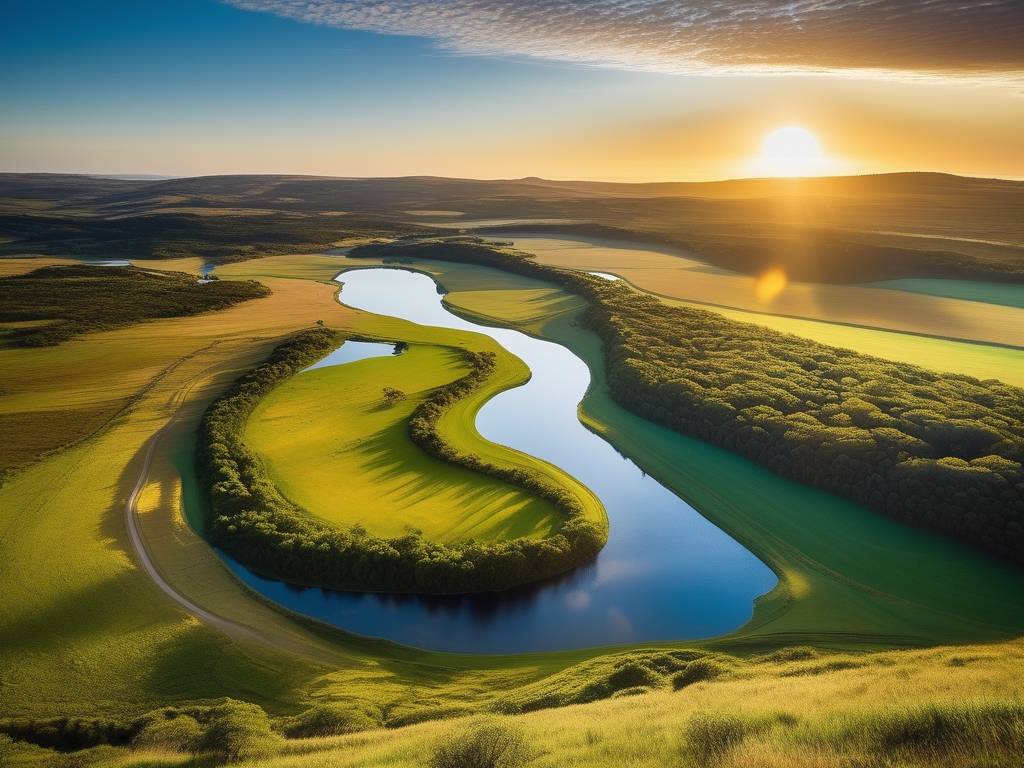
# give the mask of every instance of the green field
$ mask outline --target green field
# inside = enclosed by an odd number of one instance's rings
[[[904,279],[885,281],[873,284],[879,287],[937,296],[946,297],[1019,308],[1024,308],[1024,285],[1019,284],[927,278]]]
[[[757,643],[784,635],[814,637],[819,641],[857,644],[864,641],[896,644],[961,641],[996,635],[1012,636],[1024,626],[1024,610],[1016,595],[1024,585],[1024,573],[939,537],[901,525],[838,497],[784,479],[730,453],[657,426],[622,409],[611,400],[605,384],[599,339],[581,327],[573,313],[558,313],[543,329],[544,336],[569,347],[589,363],[594,381],[580,411],[586,422],[658,479],[772,565],[783,577],[780,587],[758,606],[752,623],[724,642]],[[449,305],[477,319],[487,315],[503,320],[504,306],[513,314],[521,303],[514,290],[450,293],[446,298]],[[552,288],[548,301],[554,303],[556,291]]]
[[[67,392],[79,408],[130,398],[132,406],[92,437],[30,466],[0,487],[0,575],[7,591],[0,605],[0,674],[5,714],[44,717],[58,714],[129,717],[162,705],[227,696],[259,703],[276,716],[291,715],[317,702],[376,708],[389,726],[542,702],[565,703],[592,684],[602,697],[636,684],[658,692],[515,717],[539,751],[538,765],[663,765],[687,748],[686,725],[696,710],[738,713],[786,711],[798,717],[794,731],[774,726],[748,739],[731,757],[737,766],[840,766],[843,749],[870,766],[870,745],[836,739],[816,746],[812,735],[874,713],[967,697],[993,702],[1021,700],[1021,646],[1011,639],[1024,627],[1021,573],[937,537],[898,525],[826,494],[781,479],[733,456],[646,423],[612,403],[600,377],[600,345],[577,323],[578,300],[533,281],[478,267],[432,263],[419,265],[449,287],[452,306],[569,344],[598,374],[582,409],[588,424],[774,566],[783,579],[746,628],[713,642],[665,644],[721,654],[722,677],[670,694],[670,674],[625,676],[607,649],[507,657],[432,654],[356,638],[296,618],[252,597],[184,521],[198,509],[191,463],[192,431],[205,405],[288,333],[320,321],[351,335],[413,341],[417,357],[389,358],[302,374],[265,402],[265,409],[303,406],[311,437],[330,441],[328,422],[342,427],[359,406],[339,396],[339,411],[328,415],[321,390],[344,391],[346,377],[378,375],[403,382],[408,393],[453,374],[435,331],[350,310],[336,303],[331,278],[346,263],[324,256],[281,256],[224,267],[221,276],[256,277],[272,287],[273,295],[209,316],[165,320],[77,338],[53,350],[0,350],[5,380],[0,405],[40,429]],[[327,739],[288,742],[275,765],[422,766],[442,734],[464,724],[436,723]],[[154,563],[181,593],[230,623],[228,630],[211,627],[189,616],[158,590],[138,567],[123,531],[124,502],[137,480],[147,440],[167,423],[139,503],[139,522]],[[187,758],[110,750],[97,765],[188,765]],[[798,643],[823,649],[804,659],[751,657]],[[363,413],[362,435],[386,427],[396,412]],[[862,653],[872,649],[954,643],[975,644],[935,650]],[[453,332],[444,346],[481,346],[481,336]],[[408,446],[390,439],[385,456],[392,462]],[[481,403],[468,402],[452,418],[466,420]],[[454,440],[480,441],[445,423]],[[333,478],[321,491],[343,487]],[[650,737],[634,738],[641,723]],[[284,485],[290,470],[278,467]]]
[[[1024,310],[1004,301],[987,303],[973,299],[991,292],[991,282],[910,280],[910,284],[956,284],[969,295],[947,295],[925,291],[895,290],[903,280],[875,285],[798,281],[791,276],[775,291],[763,294],[757,274],[743,274],[709,264],[699,252],[591,237],[565,238],[497,233],[494,239],[514,241],[516,248],[536,255],[540,263],[586,271],[599,271],[618,275],[639,289],[664,298],[698,303],[714,310],[745,311],[752,322],[791,318],[803,319],[810,330],[818,323],[974,342],[983,344],[1024,347]],[[851,344],[868,338],[851,336]],[[1007,285],[1003,294],[1012,293],[1014,286]]]
[[[426,537],[446,543],[471,538],[488,541],[519,537],[544,538],[560,526],[560,516],[555,507],[510,485],[428,456],[408,438],[406,422],[415,407],[434,389],[465,375],[469,370],[459,354],[443,347],[414,345],[400,355],[319,368],[299,374],[272,392],[254,411],[244,441],[262,457],[274,482],[290,500],[323,519],[342,525],[361,524],[376,536],[401,536],[411,528],[420,529]],[[382,388],[393,386],[407,394],[407,399],[389,407],[382,402]],[[472,420],[458,425],[472,429]]]
[[[1024,348],[958,341],[931,336],[905,333],[769,314],[709,306],[697,303],[664,299],[670,303],[702,309],[710,309],[733,320],[752,323],[835,346],[842,347],[886,359],[910,363],[939,371],[964,374],[983,380],[993,378],[1018,386],[1024,386]]]

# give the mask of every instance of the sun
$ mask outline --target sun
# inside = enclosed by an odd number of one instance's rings
[[[761,152],[756,161],[755,166],[760,175],[771,176],[796,176],[817,175],[828,172],[831,165],[816,134],[801,126],[791,125],[774,129],[764,137],[761,148]]]

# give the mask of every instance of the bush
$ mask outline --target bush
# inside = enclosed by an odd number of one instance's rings
[[[315,705],[296,716],[285,721],[282,731],[290,738],[304,738],[342,735],[381,727],[382,721],[379,711],[371,713],[346,704],[329,703]]]
[[[762,732],[770,726],[770,719],[719,713],[698,713],[690,718],[685,728],[685,742],[688,750],[698,764],[702,766],[719,761],[730,751],[741,744],[748,736]]]
[[[135,736],[131,745],[137,749],[148,749],[184,752],[195,752],[199,749],[203,735],[203,729],[195,718],[188,715],[179,715],[171,717],[156,717],[148,721]]]
[[[728,668],[722,664],[710,659],[698,659],[691,662],[681,671],[672,677],[672,685],[674,690],[679,690],[687,686],[700,682],[712,680],[728,672]]]
[[[527,765],[534,758],[534,751],[529,747],[523,734],[520,730],[498,721],[483,723],[461,733],[444,737],[435,748],[429,764],[431,768],[516,768]]]
[[[610,675],[607,681],[609,689],[613,691],[620,691],[630,688],[643,687],[648,688],[657,685],[661,680],[659,675],[643,664],[633,661],[627,661]]]
[[[60,751],[74,751],[105,744],[122,745],[129,743],[135,729],[133,724],[98,718],[75,718],[62,717],[41,720],[25,719],[15,719],[0,721],[0,734],[5,734],[17,740]]]
[[[810,660],[816,658],[821,654],[814,648],[809,646],[791,646],[776,650],[759,657],[759,661],[774,663],[780,662],[803,661]]]
[[[254,704],[229,699],[209,711],[207,726],[200,743],[200,749],[215,754],[224,761],[231,762],[268,758],[278,753],[282,745],[279,737],[272,731],[270,719],[262,708]]]
[[[1016,702],[961,703],[957,702],[884,710],[859,717],[841,726],[840,740],[858,742],[875,751],[886,753],[903,750],[941,752],[949,752],[959,745],[974,754],[987,750],[1024,752],[1024,704]]]
[[[612,694],[611,698],[621,698],[635,696],[645,694],[650,692],[655,689],[648,686],[631,686],[633,687],[624,688],[617,690]]]
[[[388,386],[384,386],[382,392],[385,405],[389,407],[396,405],[397,403],[405,400],[407,396],[404,392],[395,388]]]

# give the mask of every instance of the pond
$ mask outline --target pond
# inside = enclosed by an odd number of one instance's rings
[[[601,498],[609,515],[610,533],[606,547],[593,563],[555,581],[502,593],[468,596],[379,595],[297,587],[258,576],[226,557],[233,571],[251,588],[286,607],[354,633],[433,650],[485,653],[540,651],[709,637],[736,629],[751,617],[754,599],[772,589],[777,579],[769,567],[577,420],[577,407],[587,390],[591,376],[586,364],[566,347],[509,329],[488,327],[458,317],[444,307],[436,283],[424,274],[399,269],[367,268],[343,273],[340,300],[346,305],[431,326],[468,330],[488,335],[525,362],[534,374],[528,383],[495,396],[478,412],[477,427],[485,438],[547,460],[578,478]],[[338,488],[339,503],[344,501],[344,488]],[[371,353],[390,353],[378,346]]]

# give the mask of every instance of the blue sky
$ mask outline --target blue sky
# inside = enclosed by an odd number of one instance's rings
[[[408,0],[397,16],[374,9],[368,21],[343,19],[318,24],[296,12],[317,4],[331,11],[330,0],[310,4],[257,0],[271,12],[255,12],[212,0],[60,2],[7,0],[0,29],[0,170],[186,174],[242,172],[288,172],[358,175],[438,174],[486,177],[535,175],[633,180],[657,178],[711,178],[740,175],[764,132],[779,124],[806,124],[849,172],[916,167],[995,175],[1024,175],[1024,168],[999,160],[1020,147],[1012,123],[1023,116],[1018,87],[945,78],[924,84],[897,78],[754,74],[732,71],[674,71],[605,46],[601,39],[616,39],[615,30],[591,29],[585,3],[568,18],[601,50],[600,60],[581,62],[576,43],[544,29],[545,3],[515,5],[524,15],[505,31],[490,23],[488,0],[431,4]],[[895,134],[914,130],[914,114],[936,126],[933,140],[894,141]],[[665,42],[645,30],[644,51],[665,50],[664,61],[676,62],[678,39]],[[949,138],[967,131],[988,147],[949,146]],[[423,8],[443,7],[448,16],[421,22]],[[345,27],[370,26],[388,34]],[[416,34],[404,34],[407,17]]]

